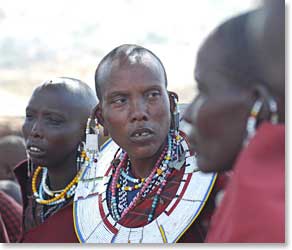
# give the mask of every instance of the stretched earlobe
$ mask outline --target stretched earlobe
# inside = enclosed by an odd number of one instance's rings
[[[99,124],[102,125],[103,129],[103,134],[105,137],[109,136],[109,133],[107,128],[105,127],[104,122],[103,116],[102,113],[102,109],[100,103],[94,108],[94,114],[96,118],[97,119]]]
[[[168,94],[170,103],[170,109],[171,113],[175,112],[176,107],[178,102],[178,96],[175,92],[169,91],[168,90]]]
[[[93,113],[94,117],[98,120],[99,124],[102,124],[100,125],[104,126],[104,121],[102,113],[102,109],[100,104],[96,104],[98,105],[93,109]]]
[[[109,136],[109,133],[107,128],[105,127],[103,127],[103,134],[105,137]]]
[[[174,92],[169,91],[168,93],[170,102],[171,121],[171,129],[172,129],[178,133],[179,128],[180,114],[178,106],[178,95]]]

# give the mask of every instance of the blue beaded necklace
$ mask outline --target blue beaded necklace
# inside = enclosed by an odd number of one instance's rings
[[[118,195],[119,196],[114,199],[111,198],[111,211],[114,218],[119,219],[122,212],[129,206],[127,197],[132,196],[131,192],[135,191],[136,195],[133,196],[141,195],[141,197],[145,197],[152,191],[159,186],[159,187],[155,195],[151,206],[151,210],[148,216],[148,222],[152,221],[154,217],[155,211],[158,205],[161,193],[163,189],[167,183],[167,179],[174,169],[168,166],[171,161],[177,159],[180,152],[177,150],[180,146],[180,137],[174,131],[170,131],[168,138],[168,146],[164,156],[157,171],[151,180],[145,179],[141,179],[132,177],[129,173],[130,169],[130,163],[129,158],[125,163],[126,167],[122,167],[120,170],[120,173],[116,187]],[[147,187],[142,194],[139,194],[141,187],[145,184],[147,180],[151,182]],[[124,153],[122,153],[120,157],[120,161],[124,157]],[[133,185],[128,185],[129,181]]]

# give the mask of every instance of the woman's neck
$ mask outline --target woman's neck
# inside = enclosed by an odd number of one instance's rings
[[[48,167],[48,175],[50,182],[50,188],[53,190],[60,190],[65,188],[73,179],[76,176],[77,172],[76,162],[75,158],[72,157],[72,159],[68,159],[67,161],[63,162],[52,167]]]
[[[129,158],[131,162],[131,171],[134,176],[138,178],[145,178],[149,176],[152,170],[155,166],[163,151],[165,147],[165,144],[163,144],[159,149],[153,156],[146,158],[140,158],[138,159],[134,157],[129,156]]]

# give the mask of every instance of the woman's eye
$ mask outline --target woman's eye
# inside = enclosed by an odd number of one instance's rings
[[[48,124],[53,125],[58,125],[62,124],[62,120],[51,117],[47,117],[46,119]]]
[[[119,98],[114,98],[112,101],[113,104],[122,104],[126,103],[127,99],[123,97],[117,97]]]
[[[29,113],[26,113],[25,119],[29,121],[33,119],[33,115]]]
[[[153,99],[159,97],[161,95],[159,91],[152,91],[147,94],[148,98]]]

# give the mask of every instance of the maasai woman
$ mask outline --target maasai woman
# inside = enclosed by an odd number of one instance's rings
[[[81,159],[85,155],[81,152],[85,134],[85,130],[87,118],[90,114],[91,110],[97,105],[97,99],[92,90],[84,83],[75,79],[61,77],[51,80],[45,82],[35,89],[26,108],[26,115],[23,130],[28,156],[28,161],[23,162],[16,168],[15,172],[21,186],[23,199],[23,236],[20,242],[77,242],[74,230],[72,215],[72,205],[73,197],[80,175]]]
[[[214,194],[217,190],[213,189],[216,178],[216,174],[204,174],[197,170],[196,159],[189,148],[187,139],[184,133],[179,130],[179,114],[177,106],[177,95],[167,91],[167,82],[165,70],[161,62],[151,51],[136,45],[123,45],[118,47],[105,56],[97,68],[95,78],[97,95],[100,100],[96,110],[96,116],[98,120],[109,133],[115,143],[109,142],[100,153],[98,158],[92,160],[93,164],[85,172],[76,192],[75,215],[76,231],[81,242],[118,243],[134,243],[201,242],[205,239],[209,217],[214,207]]]
[[[285,50],[284,3],[280,1],[273,1],[273,8],[268,10],[262,9],[236,17],[220,25],[204,42],[198,53],[195,74],[198,85],[199,93],[186,113],[185,118],[193,127],[189,140],[195,145],[198,155],[198,167],[205,172],[234,170],[231,180],[228,184],[222,201],[211,222],[211,228],[207,237],[207,242],[275,242],[279,243],[285,241],[285,82]],[[252,40],[249,25],[259,33],[255,34],[260,40],[250,47]],[[268,17],[267,22],[261,17]]]

